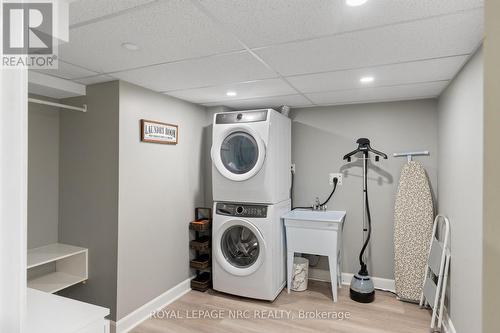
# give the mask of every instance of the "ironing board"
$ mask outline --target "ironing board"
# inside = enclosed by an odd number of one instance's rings
[[[394,265],[395,289],[398,299],[419,303],[421,294],[427,259],[429,243],[432,233],[434,213],[432,196],[429,182],[425,170],[421,164],[415,161],[409,161],[402,169],[395,203],[394,226],[394,243],[395,261]]]

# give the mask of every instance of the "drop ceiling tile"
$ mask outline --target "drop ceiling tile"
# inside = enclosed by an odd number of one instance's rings
[[[74,81],[85,85],[89,85],[99,83],[117,80],[118,79],[114,77],[109,75],[104,74],[100,74],[100,75],[91,76],[83,78],[81,78],[73,80]]]
[[[252,47],[276,44],[301,39],[305,39],[337,33],[390,24],[450,13],[462,10],[466,10],[483,6],[483,0],[370,0],[365,5],[357,7],[346,6],[344,0],[316,0],[312,1],[296,0],[263,0],[239,1],[236,6],[234,0],[201,0],[202,5]]]
[[[234,53],[177,62],[143,68],[129,71],[113,73],[113,76],[132,83],[157,91],[167,91],[194,88],[270,78],[276,77],[275,73],[266,67],[248,52],[244,51]]]
[[[70,26],[76,24],[97,19],[122,11],[131,9],[135,7],[140,6],[157,1],[158,0],[105,0],[107,1],[99,0],[78,0],[70,2],[69,11],[69,18]]]
[[[203,104],[205,106],[210,107],[215,106],[219,106],[223,105],[235,110],[251,109],[258,108],[275,108],[283,105],[287,105],[291,107],[305,107],[313,105],[305,98],[301,95],[287,95],[283,96],[277,96],[261,98],[253,99],[236,100],[228,101],[222,101]]]
[[[333,36],[317,39],[256,49],[256,53],[260,56],[272,67],[283,75],[290,75],[355,68],[448,56],[470,54],[479,44],[483,35],[483,10],[475,10],[463,13],[420,21]]]
[[[287,77],[288,81],[296,88],[304,93],[340,90],[355,89],[368,87],[403,85],[412,83],[423,82],[448,80],[452,79],[468,58],[467,56],[458,56],[422,61],[405,63],[376,67],[351,70],[339,71]],[[375,81],[364,86],[360,82],[360,78],[370,76],[374,77]]]
[[[424,98],[429,98],[438,96],[444,89],[448,85],[449,81],[442,81],[438,82],[434,82],[413,84],[388,87],[379,87],[337,91],[313,93],[306,94],[315,104],[320,105],[348,104],[353,103],[360,103],[377,102],[399,100],[406,100]]]
[[[165,92],[169,95],[192,102],[202,104],[212,102],[230,101],[231,100],[256,98],[265,97],[296,94],[296,91],[293,89],[281,79],[269,79],[265,80],[255,81],[241,83],[231,84],[211,87]],[[231,90],[237,92],[237,96],[230,97],[226,95],[226,92]]]
[[[61,78],[68,79],[73,79],[99,74],[99,73],[91,71],[81,67],[77,66],[62,61],[58,61],[58,69],[54,69],[34,70],[37,72],[54,76]]]
[[[77,64],[95,71],[105,73],[134,68],[142,66],[233,51],[242,49],[239,43],[226,35],[204,14],[189,1],[177,0],[156,2],[152,5],[95,23],[71,29],[69,43],[60,46],[59,53],[60,58],[68,62]],[[141,48],[137,51],[129,51],[121,47],[121,42],[131,42],[136,44]]]

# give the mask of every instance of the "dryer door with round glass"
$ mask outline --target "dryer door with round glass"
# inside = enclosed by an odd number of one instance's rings
[[[257,163],[259,151],[258,145],[253,136],[245,132],[241,131],[242,132],[234,132],[227,136],[222,143],[220,151],[222,163],[227,170],[235,174],[243,174],[247,173],[253,169]]]
[[[212,159],[218,171],[227,178],[236,181],[244,181],[254,176],[262,168],[265,157],[265,146],[263,142],[254,131],[249,128],[234,128],[225,134],[219,142],[214,143],[212,150]]]
[[[267,111],[259,111],[257,112],[219,114],[215,126],[220,126],[218,130],[213,130],[218,134],[215,134],[211,152],[212,160],[219,173],[228,179],[235,181],[244,181],[249,179],[259,172],[263,166],[266,155],[266,150],[265,143],[253,127],[254,123],[267,119]]]
[[[264,240],[259,230],[251,223],[242,219],[236,219],[225,222],[217,233],[215,239],[215,258],[222,267],[228,272],[234,275],[242,276],[249,275],[255,272],[262,264],[266,249]]]

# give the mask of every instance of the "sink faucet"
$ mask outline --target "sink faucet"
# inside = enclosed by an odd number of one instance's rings
[[[314,202],[313,209],[315,210],[319,210],[321,205],[321,203],[318,196],[317,198],[316,196],[315,200],[315,204]]]
[[[327,208],[327,206],[325,205],[321,205],[321,202],[318,196],[317,198],[316,196],[315,201],[315,202],[312,207],[313,210],[326,210]]]

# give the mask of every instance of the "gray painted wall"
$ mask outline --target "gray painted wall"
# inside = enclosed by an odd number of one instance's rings
[[[317,195],[324,201],[331,190],[328,181],[328,173],[344,171],[343,185],[339,186],[332,200],[328,205],[328,210],[347,210],[347,217],[344,228],[344,272],[357,272],[359,268],[357,257],[362,246],[362,168],[357,167],[342,169],[345,164],[342,160],[343,155],[357,148],[355,141],[362,136],[370,139],[374,148],[387,153],[390,157],[372,165],[369,170],[368,188],[373,224],[369,269],[372,276],[393,279],[393,225],[394,203],[401,168],[406,162],[406,158],[393,158],[391,153],[412,150],[430,150],[430,157],[421,157],[415,158],[426,167],[434,192],[437,187],[437,106],[435,99],[414,101],[353,105],[295,109],[292,113],[292,160],[296,165],[294,193],[294,206],[309,206]],[[317,269],[328,269],[327,261],[322,258],[318,265]]]
[[[119,155],[120,165],[118,269],[118,297],[117,319],[121,318],[189,277],[188,223],[194,218],[194,207],[204,205],[204,157],[203,130],[206,125],[206,117],[205,108],[164,95],[124,82],[120,82],[120,140]],[[179,145],[166,145],[140,142],[139,119],[146,119],[170,123],[179,125]]]
[[[500,274],[500,265],[497,264],[500,257],[500,225],[499,221],[500,211],[500,190],[500,154],[484,154],[484,171],[483,180],[484,184],[483,229],[483,333],[496,333],[500,331],[500,317],[498,313],[500,306],[500,289],[497,285]],[[484,114],[484,152],[498,151],[498,142],[500,142],[500,132],[497,127],[500,122],[500,30],[500,21],[497,16],[500,11],[500,2],[496,0],[485,0],[485,16],[484,65],[484,85],[485,89]]]
[[[452,259],[450,275],[450,290],[449,294],[451,318],[458,332],[481,332],[481,315],[482,301],[480,292],[482,284],[482,259],[483,167],[483,70],[482,49],[468,63],[439,99],[439,212],[449,217],[451,225],[451,247]]]
[[[87,96],[63,100],[64,103],[78,105],[87,104],[89,110],[85,113],[66,110],[60,114],[60,155],[59,242],[85,247],[89,249],[89,279],[86,285],[80,284],[61,291],[62,295],[110,308],[111,312],[110,318],[114,320],[116,311],[118,221],[118,177],[119,83],[115,81],[87,86]]]
[[[33,248],[57,242],[58,238],[59,180],[59,109],[39,104],[29,103],[28,108],[28,234],[28,248]]]

